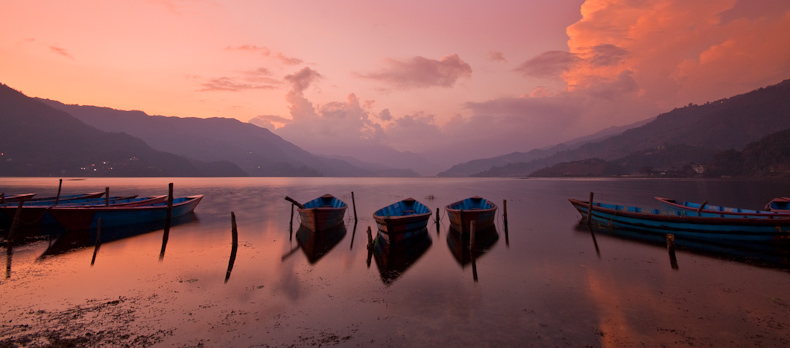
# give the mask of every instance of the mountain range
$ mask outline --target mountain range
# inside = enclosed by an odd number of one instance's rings
[[[306,151],[264,128],[230,118],[207,118],[151,116],[139,111],[122,111],[104,107],[69,105],[53,100],[33,98],[0,83],[0,176],[258,176],[419,176],[418,172],[405,167],[423,168],[424,164],[401,152],[397,168],[341,156],[318,156]],[[775,132],[790,128],[790,79],[778,84],[702,105],[689,105],[630,125],[614,127],[555,146],[460,163],[442,172],[438,176],[502,176],[525,177],[538,170],[567,162],[581,161],[591,168],[603,168],[600,163],[618,160],[618,170],[638,170],[704,162],[723,150],[732,149],[739,152],[747,144]],[[400,154],[388,154],[394,159]]]
[[[439,175],[446,176],[503,176],[520,177],[527,176],[534,172],[560,163],[593,159],[610,161],[638,153],[651,153],[661,149],[683,146],[694,148],[695,156],[699,156],[700,152],[708,159],[719,151],[730,149],[741,150],[748,144],[776,132],[790,128],[790,79],[780,83],[743,94],[700,105],[691,104],[657,116],[641,126],[636,124],[615,135],[605,135],[589,142],[577,142],[573,145],[562,144],[545,150],[536,150],[526,153],[517,153],[459,164]],[[679,150],[672,155],[678,157],[688,156],[689,152]],[[643,163],[646,167],[652,163]]]

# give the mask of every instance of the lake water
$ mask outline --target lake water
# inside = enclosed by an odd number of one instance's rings
[[[653,196],[757,209],[776,196],[790,196],[790,181],[609,179],[341,178],[94,178],[63,181],[63,195],[111,188],[111,194],[166,195],[168,182],[174,183],[176,196],[205,194],[194,215],[172,228],[162,257],[163,229],[157,226],[142,234],[102,244],[96,252],[93,245],[43,256],[58,240],[39,240],[2,251],[7,276],[0,278],[0,345],[11,343],[33,346],[53,342],[60,345],[195,347],[417,346],[622,347],[730,346],[787,347],[790,343],[790,276],[785,258],[749,262],[743,255],[730,256],[677,249],[674,268],[665,244],[653,244],[591,232],[578,226],[580,216],[566,199],[587,199],[592,191],[596,201],[659,207]],[[429,222],[429,240],[416,255],[369,256],[366,228],[376,231],[373,211],[409,196],[440,212],[440,227]],[[304,203],[328,192],[349,203],[345,235],[322,256],[300,248],[295,237],[299,222],[294,216],[293,238],[289,229],[291,206],[285,195]],[[443,206],[476,194],[499,204],[496,233],[484,237],[472,260],[467,252],[451,247],[456,244]],[[59,180],[51,178],[1,178],[0,192],[55,195]],[[235,213],[240,243],[230,277],[226,281],[231,245],[231,212]],[[505,234],[502,201],[507,200],[508,228]],[[355,229],[352,205],[352,191],[359,220]]]

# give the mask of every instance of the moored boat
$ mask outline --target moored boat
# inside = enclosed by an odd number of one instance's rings
[[[25,202],[22,206],[21,210],[17,216],[18,204],[9,204],[0,206],[0,227],[10,227],[15,217],[18,217],[19,228],[27,230],[28,234],[35,235],[54,235],[62,232],[57,221],[51,216],[50,211],[57,207],[85,207],[108,206],[129,206],[150,204],[162,202],[166,199],[165,195],[138,198],[135,194],[131,196],[104,198],[86,198],[72,199],[56,205],[54,201],[45,201]]]
[[[591,222],[606,228],[625,228],[649,233],[662,234],[673,234],[678,238],[684,238],[722,242],[738,242],[742,241],[757,242],[778,242],[785,243],[790,242],[790,217],[773,217],[762,215],[738,215],[690,211],[673,211],[600,203],[593,203],[569,198],[570,203],[578,210],[584,220],[588,219],[588,210],[591,215]]]
[[[421,203],[412,198],[407,198],[375,211],[373,216],[377,224],[378,229],[388,244],[396,243],[410,237],[426,228],[429,219],[431,215],[431,210]]]
[[[489,228],[494,225],[497,205],[479,196],[475,196],[449,204],[445,207],[452,227],[456,231],[469,234],[471,221],[475,221],[476,229],[481,230]]]
[[[102,218],[102,227],[111,227],[149,223],[166,219],[168,202],[163,201],[151,204],[133,204],[110,206],[87,206],[65,207],[57,206],[48,211],[66,230],[96,229],[98,219]],[[204,195],[196,195],[173,199],[171,217],[174,218],[191,213],[202,199]]]
[[[779,197],[772,200],[765,206],[765,210],[773,212],[786,213],[790,214],[790,197]]]
[[[348,204],[330,194],[326,194],[303,204],[301,204],[289,197],[285,198],[298,206],[298,211],[302,225],[314,231],[320,231],[329,229],[343,223]]]
[[[681,214],[688,212],[702,212],[712,214],[717,214],[721,217],[757,217],[761,216],[771,218],[790,218],[790,210],[783,211],[779,210],[756,210],[710,205],[705,202],[701,203],[691,202],[679,202],[675,200],[661,197],[654,197],[660,202],[662,206],[671,211],[675,211]]]

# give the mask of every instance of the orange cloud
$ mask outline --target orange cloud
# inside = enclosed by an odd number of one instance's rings
[[[569,52],[578,58],[563,71],[562,76],[569,89],[580,88],[592,88],[599,83],[619,80],[627,71],[647,98],[673,107],[691,101],[699,102],[716,99],[780,81],[789,77],[790,69],[790,29],[790,2],[782,5],[774,1],[771,6],[763,6],[768,1],[758,1],[761,5],[753,5],[742,0],[704,0],[689,1],[667,0],[660,1],[588,0],[581,7],[582,19],[567,28]],[[754,9],[740,16],[733,10],[736,6]]]

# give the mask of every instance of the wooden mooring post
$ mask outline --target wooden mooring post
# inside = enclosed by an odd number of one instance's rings
[[[592,214],[593,202],[594,192],[590,192],[590,196],[588,204],[587,219],[587,224],[589,227],[592,223]]]
[[[98,217],[97,222],[97,228],[96,241],[94,250],[91,262],[91,266],[93,266],[95,262],[97,254],[100,248],[101,242],[101,229],[102,219]]]
[[[232,247],[228,267],[225,278],[225,283],[227,283],[230,277],[232,269],[234,265],[238,247],[238,236],[236,220],[234,212],[231,212],[231,225],[232,243]]]
[[[503,210],[504,228],[505,232],[506,246],[510,247],[509,246],[509,232],[508,228],[507,209],[507,200],[503,198]]]
[[[107,187],[105,189],[105,206],[109,206],[110,196],[110,189],[111,188]]]
[[[352,200],[352,204],[354,216],[354,220],[356,224],[357,220],[358,222],[356,209],[355,202],[355,198],[353,190],[351,193]]]
[[[59,200],[61,193],[63,179],[59,179],[59,184],[57,193],[54,205],[57,206],[59,202]]]
[[[292,202],[291,207],[290,217],[289,226],[289,241],[292,241],[293,233],[293,227],[294,209],[294,205]]]
[[[674,242],[675,238],[674,234],[667,234],[666,237],[668,253],[669,253],[670,262],[672,269],[676,270],[679,269],[676,258]]]
[[[171,225],[172,214],[173,196],[173,183],[169,183],[168,193],[168,197],[166,215],[165,225],[163,234],[163,238],[162,247],[160,253],[160,262],[164,257],[166,247],[169,237],[169,233]],[[109,195],[109,188],[107,188],[107,192]]]

